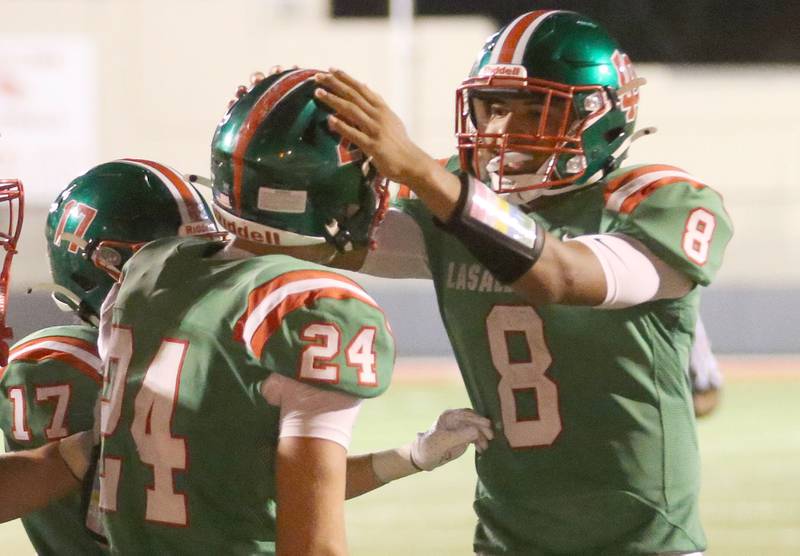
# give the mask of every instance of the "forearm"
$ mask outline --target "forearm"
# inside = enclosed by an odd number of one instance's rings
[[[468,409],[451,409],[443,412],[426,432],[417,434],[413,441],[399,447],[369,454],[347,457],[347,472],[346,498],[353,498],[396,480],[424,471],[430,471],[460,457],[466,450],[469,444],[474,443],[479,451],[486,449],[493,435],[490,421]]]
[[[290,437],[279,439],[276,470],[277,484],[277,541],[276,546],[278,555],[317,554],[332,555],[346,553],[346,541],[344,533],[344,500],[346,453],[344,447],[331,441],[313,438]]]
[[[53,442],[37,449],[0,455],[0,523],[17,518],[39,509],[77,490],[81,484],[72,474],[59,453],[58,442]]]
[[[461,187],[459,178],[448,171],[434,159],[421,150],[418,159],[419,163],[418,170],[406,181],[409,187],[427,207],[432,214],[444,222],[448,221],[458,203]]]
[[[348,457],[347,464],[346,499],[351,499],[371,491],[386,484],[376,476],[373,465],[373,454],[363,454]]]
[[[606,286],[601,265],[589,249],[578,242],[565,243],[548,233],[543,250],[538,260],[528,271],[512,284],[513,289],[533,305],[553,304],[582,305],[594,306],[603,302],[606,294]]]

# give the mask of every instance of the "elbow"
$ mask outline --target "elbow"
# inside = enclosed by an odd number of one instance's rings
[[[580,281],[580,273],[574,265],[563,264],[558,261],[541,261],[513,284],[513,288],[534,306],[571,303],[573,292],[579,289]]]

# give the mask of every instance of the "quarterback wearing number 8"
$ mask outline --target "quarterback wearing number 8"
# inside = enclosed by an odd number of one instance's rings
[[[339,69],[318,76],[318,97],[337,111],[331,126],[362,149],[384,175],[407,186],[417,197],[398,200],[390,210],[360,270],[381,276],[433,278],[440,310],[475,411],[491,419],[497,433],[488,450],[476,457],[478,481],[474,506],[478,517],[474,546],[476,553],[520,555],[578,554],[621,555],[690,554],[706,548],[698,511],[699,463],[690,388],[685,372],[696,321],[700,286],[709,285],[719,268],[733,228],[719,195],[699,178],[669,164],[621,165],[633,140],[642,80],[616,41],[597,22],[573,12],[540,10],[523,14],[487,40],[469,76],[456,91],[458,155],[443,168],[409,139],[400,121],[377,94]]]

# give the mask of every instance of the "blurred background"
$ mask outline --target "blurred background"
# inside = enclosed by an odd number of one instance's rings
[[[0,176],[21,178],[26,186],[27,212],[19,254],[14,263],[9,317],[17,338],[44,326],[71,321],[53,307],[45,293],[25,294],[26,289],[49,280],[43,236],[44,219],[49,203],[72,179],[96,164],[120,157],[152,158],[183,171],[207,175],[210,137],[237,85],[246,83],[250,72],[278,65],[345,69],[383,95],[405,121],[413,138],[439,158],[453,153],[454,93],[486,37],[524,11],[543,8],[576,9],[607,25],[649,83],[641,91],[639,126],[657,126],[658,133],[633,145],[630,162],[671,163],[691,172],[723,194],[737,230],[717,280],[704,294],[701,313],[729,381],[722,409],[701,427],[707,482],[704,498],[712,554],[800,554],[800,412],[796,401],[800,393],[800,318],[800,127],[800,47],[795,30],[800,21],[800,2],[727,0],[587,0],[581,1],[383,0],[0,0]],[[443,406],[466,403],[429,282],[359,279],[387,310],[397,336],[401,360],[396,388],[356,439],[356,447],[386,447],[396,433],[423,429]],[[467,554],[470,548],[472,469],[465,457],[452,473],[433,474],[398,490],[385,489],[351,505],[366,529],[349,524],[355,554],[381,553]],[[0,549],[22,529],[0,528]],[[398,535],[398,547],[386,549],[388,531]],[[406,545],[409,529],[425,541]],[[426,494],[427,506],[409,497]]]

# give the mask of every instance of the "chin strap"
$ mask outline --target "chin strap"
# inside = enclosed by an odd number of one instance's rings
[[[186,174],[182,177],[191,183],[203,186],[203,187],[212,188],[213,186],[211,179],[195,174]]]
[[[53,283],[37,283],[27,289],[26,293],[30,294],[34,292],[46,292],[51,294],[51,298],[59,310],[63,312],[76,314],[82,320],[96,327],[99,326],[99,319],[91,310],[86,303],[81,300],[76,294],[64,287]],[[62,296],[74,304],[74,307],[58,299],[56,295]]]

